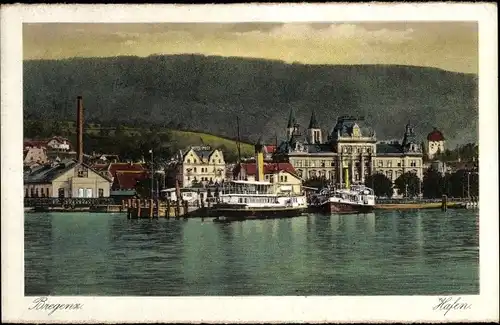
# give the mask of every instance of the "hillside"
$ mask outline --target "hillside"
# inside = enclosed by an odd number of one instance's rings
[[[237,141],[205,133],[162,128],[158,127],[144,128],[121,126],[117,127],[106,127],[99,124],[86,124],[84,130],[84,152],[89,153],[95,152],[120,154],[124,152],[128,154],[134,151],[139,156],[143,150],[147,153],[152,148],[156,148],[162,159],[168,159],[176,152],[189,146],[209,145],[213,148],[222,149],[228,162],[235,162],[238,156]],[[24,120],[24,138],[48,138],[57,135],[65,135],[75,147],[76,144],[76,127],[74,122],[68,121],[50,121],[46,123],[30,120]],[[241,157],[252,157],[254,153],[254,145],[240,142]]]
[[[175,129],[198,130],[234,138],[236,134],[235,118],[241,117],[241,137],[253,142],[262,134],[267,141],[273,141],[275,133],[283,137],[290,108],[294,109],[301,126],[307,126],[311,110],[315,109],[322,128],[330,133],[337,115],[364,115],[367,123],[374,127],[379,139],[400,137],[408,120],[415,124],[415,129],[422,139],[435,126],[442,130],[450,144],[476,142],[478,130],[478,95],[477,76],[445,71],[433,68],[382,65],[344,66],[289,64],[278,61],[193,55],[174,55],[168,56],[98,58],[84,59],[78,58],[54,61],[24,61],[24,118],[50,118],[75,119],[76,95],[83,95],[86,118],[90,121],[144,125],[156,124]]]

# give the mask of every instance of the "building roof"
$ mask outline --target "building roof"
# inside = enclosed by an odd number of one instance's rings
[[[427,136],[427,140],[430,141],[444,141],[445,139],[442,133],[436,128],[434,128]]]
[[[288,163],[264,163],[264,174],[272,174],[281,171],[285,171],[291,174],[296,175],[296,171],[292,164]],[[245,174],[248,176],[256,175],[257,171],[257,167],[256,163],[241,163],[234,168],[233,173],[234,175],[238,175],[242,169],[245,170]]]
[[[369,127],[364,126],[362,123],[365,119],[358,117],[342,116],[337,119],[336,124],[333,129],[331,135],[335,140],[337,136],[344,137],[352,137],[354,127],[356,124],[359,128],[362,137],[373,136],[375,134],[374,130]]]
[[[146,170],[141,163],[111,163],[107,165],[107,169],[111,174],[111,175],[115,176],[118,171],[125,172],[123,171],[132,172],[142,172]]]
[[[376,146],[376,150],[377,154],[402,154],[403,152],[401,145],[402,144],[396,143],[377,143]]]
[[[292,107],[290,110],[287,126],[287,128],[293,128],[295,126],[296,122],[294,114]]]
[[[47,145],[50,141],[55,140],[59,142],[60,143],[64,143],[65,141],[69,145],[70,149],[72,148],[72,144],[71,143],[68,139],[61,136],[56,136],[46,139],[24,139],[23,144],[23,148],[30,147],[36,147],[40,148],[47,147]]]
[[[113,189],[128,190],[135,189],[137,182],[148,178],[148,172],[145,171],[139,172],[121,171],[117,171],[114,180]]]
[[[276,149],[276,145],[265,145],[264,147],[264,151],[267,153],[274,153]]]
[[[313,109],[312,112],[308,128],[311,129],[319,129],[319,125],[316,118],[315,112]]]
[[[25,139],[23,142],[23,146],[24,148],[28,147],[41,148],[46,148],[47,144],[47,140],[39,140]]]
[[[204,158],[209,159],[210,157],[217,149],[213,149],[209,146],[191,146],[191,147],[183,151],[181,151],[182,157],[183,160],[189,152],[191,150],[193,150],[199,158],[203,160]]]
[[[72,159],[66,159],[58,163],[44,165],[37,168],[28,173],[24,177],[24,183],[49,183],[61,175],[75,167],[80,164],[76,160]],[[96,170],[85,164],[81,164],[102,177],[111,182],[111,179],[108,178],[97,172]]]

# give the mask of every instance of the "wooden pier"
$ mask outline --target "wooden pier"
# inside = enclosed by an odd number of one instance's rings
[[[194,204],[190,204],[186,201],[178,202],[154,200],[152,199],[128,199],[122,201],[122,211],[127,211],[127,219],[154,218],[177,218],[200,217],[210,217],[210,205],[204,206],[203,201],[201,204],[199,201]]]

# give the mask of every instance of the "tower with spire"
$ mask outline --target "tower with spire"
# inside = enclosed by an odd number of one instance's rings
[[[411,124],[409,120],[405,128],[405,131],[402,143],[402,147],[404,152],[419,152],[419,147],[417,143],[416,136],[414,132],[413,126]]]
[[[286,132],[287,136],[287,140],[291,140],[292,137],[298,135],[298,125],[296,121],[294,113],[292,107],[290,110],[287,126]]]
[[[314,109],[312,111],[311,117],[307,131],[307,139],[310,144],[321,144],[322,142],[322,135],[321,130],[317,121]]]

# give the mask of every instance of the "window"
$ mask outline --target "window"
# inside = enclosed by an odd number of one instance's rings
[[[401,167],[401,162],[398,162],[398,165],[396,166]]]
[[[197,168],[195,167],[194,166],[193,170],[196,174],[197,171]]]
[[[46,188],[46,197],[49,197],[49,188]]]
[[[221,159],[218,159],[218,163],[221,164]]]
[[[35,190],[35,197],[39,197],[39,191],[37,187]]]
[[[284,181],[287,182],[287,176],[285,174],[284,179]]]
[[[187,161],[188,165],[189,164],[191,163],[191,159],[188,158]]]
[[[383,167],[383,161],[382,160],[378,160],[378,167]]]
[[[392,161],[388,161],[387,163],[387,167],[392,167]]]
[[[29,192],[27,186],[25,189],[25,197],[28,197],[29,196]]]
[[[98,189],[98,194],[99,198],[105,197],[104,196],[104,190],[101,188]]]
[[[59,188],[58,191],[58,197],[63,198],[64,198],[65,194],[64,188]]]
[[[331,163],[331,167],[335,167],[335,162],[332,161]]]

